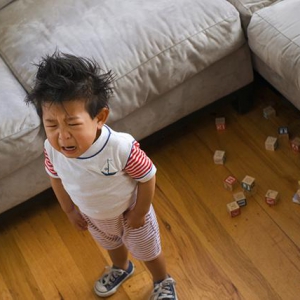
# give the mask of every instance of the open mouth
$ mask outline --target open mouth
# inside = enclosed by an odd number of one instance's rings
[[[74,146],[70,146],[66,147],[62,147],[62,150],[66,152],[70,152],[76,150],[76,147]]]

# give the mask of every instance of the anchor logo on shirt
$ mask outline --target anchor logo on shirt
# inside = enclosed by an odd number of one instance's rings
[[[106,176],[109,176],[114,175],[118,172],[117,171],[112,164],[113,159],[108,159],[107,158],[106,163],[100,172]]]

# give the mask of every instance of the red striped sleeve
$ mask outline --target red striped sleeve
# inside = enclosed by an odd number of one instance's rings
[[[45,148],[44,150],[45,162],[45,168],[48,174],[53,177],[58,177],[58,175],[54,169],[54,168],[50,160],[47,152]]]
[[[153,166],[153,164],[149,157],[145,154],[145,152],[140,149],[140,145],[136,140],[133,144],[129,158],[125,167],[124,170],[126,172],[133,178],[136,179],[140,179],[146,176],[151,170]]]

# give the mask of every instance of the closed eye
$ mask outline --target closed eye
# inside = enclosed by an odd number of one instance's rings
[[[71,124],[67,124],[70,126],[78,126],[83,124],[77,123],[73,123]]]

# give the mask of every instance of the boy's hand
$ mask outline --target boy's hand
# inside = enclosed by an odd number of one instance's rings
[[[76,228],[77,229],[81,231],[87,230],[88,226],[86,221],[84,219],[79,211],[74,207],[74,209],[67,213],[66,213],[70,221]]]
[[[140,216],[136,214],[134,210],[130,210],[126,212],[125,211],[124,216],[125,218],[129,227],[136,229],[142,227],[145,223],[145,216]]]

